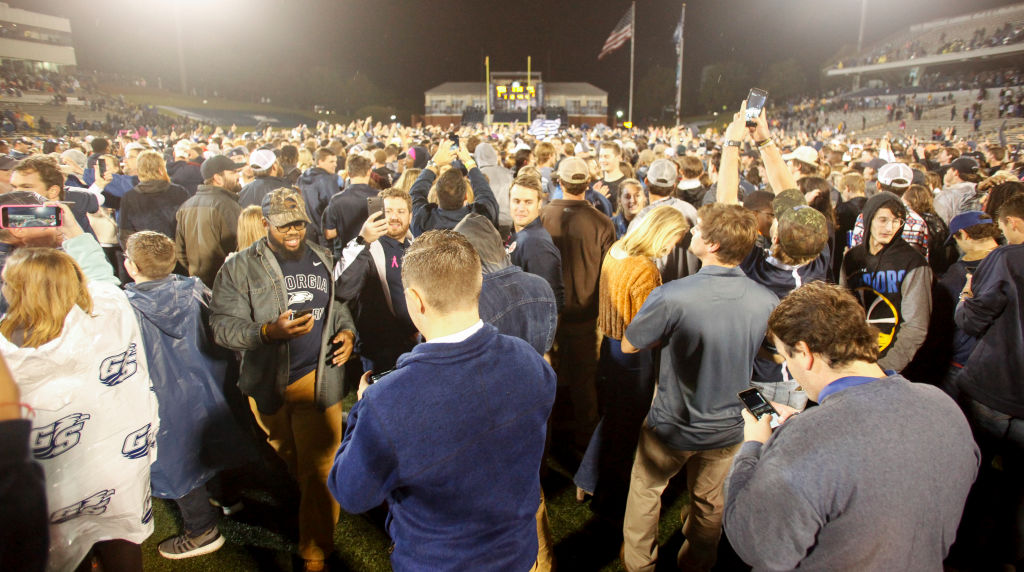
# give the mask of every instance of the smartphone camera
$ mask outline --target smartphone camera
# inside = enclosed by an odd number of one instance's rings
[[[766,102],[767,92],[759,88],[752,88],[749,93],[747,99],[745,117],[747,127],[755,127],[757,118],[761,113]]]

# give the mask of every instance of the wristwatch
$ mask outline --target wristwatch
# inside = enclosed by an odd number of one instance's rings
[[[735,140],[729,140],[724,143],[728,147],[735,147],[739,148],[742,144],[741,141]]]
[[[363,246],[367,244],[365,239],[363,238],[361,234],[356,236],[354,240],[356,244]]]

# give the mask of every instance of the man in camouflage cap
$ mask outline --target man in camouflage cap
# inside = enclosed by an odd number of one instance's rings
[[[340,509],[327,489],[325,481],[340,443],[344,368],[354,346],[354,324],[346,306],[335,300],[332,254],[305,238],[309,220],[300,190],[285,187],[269,192],[261,202],[267,236],[228,260],[216,277],[211,304],[211,324],[217,344],[243,353],[238,387],[250,398],[254,413],[268,440],[297,479],[301,496],[299,508],[299,551],[310,569],[322,569],[324,559],[334,550],[333,533]]]

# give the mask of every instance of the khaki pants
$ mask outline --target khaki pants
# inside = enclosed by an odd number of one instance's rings
[[[266,434],[269,443],[286,463],[290,474],[298,481],[300,492],[299,521],[299,553],[304,560],[324,560],[334,549],[334,531],[339,515],[339,506],[327,488],[326,482],[341,440],[342,406],[340,402],[321,412],[315,404],[315,370],[287,386],[284,397],[284,405],[274,414],[259,413],[254,400],[249,399],[257,421]]]
[[[550,523],[546,509],[546,504],[543,490],[541,490],[540,499],[540,503],[536,515],[538,538],[538,554],[537,559],[533,567],[531,568],[531,572],[549,572],[554,569],[553,550],[553,541]]]
[[[623,529],[624,542],[623,564],[627,571],[653,571],[658,557],[657,535],[662,494],[668,483],[685,465],[690,502],[681,515],[685,540],[676,559],[680,570],[710,570],[716,562],[724,502],[723,486],[734,456],[740,445],[701,451],[678,451],[665,446],[644,422],[632,471]]]

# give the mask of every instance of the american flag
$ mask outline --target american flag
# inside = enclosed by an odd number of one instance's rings
[[[633,36],[633,13],[631,7],[623,16],[607,38],[601,51],[598,56],[598,61],[623,45],[628,40]]]

